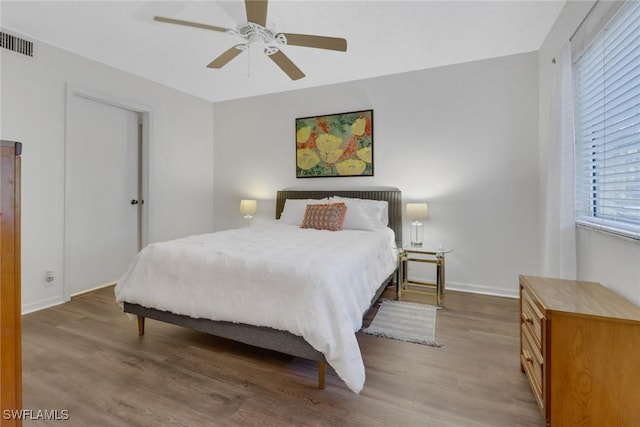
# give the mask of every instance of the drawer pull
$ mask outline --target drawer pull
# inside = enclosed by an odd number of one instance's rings
[[[532,318],[527,315],[527,314],[523,312],[522,315],[522,320],[527,323],[533,324],[533,322]]]
[[[522,353],[525,360],[526,361],[530,363],[534,362],[533,361],[532,357],[526,352],[528,351],[523,350]]]

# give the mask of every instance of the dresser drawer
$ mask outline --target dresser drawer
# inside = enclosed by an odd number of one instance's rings
[[[522,324],[529,327],[535,341],[536,346],[541,353],[542,345],[542,325],[544,320],[544,316],[538,308],[533,298],[524,286],[521,290],[521,306],[522,304],[521,320]]]
[[[540,350],[535,342],[535,338],[532,336],[531,329],[526,323],[521,324],[521,364],[524,369],[533,390],[535,398],[542,413],[544,414],[543,385],[543,367],[544,361]]]

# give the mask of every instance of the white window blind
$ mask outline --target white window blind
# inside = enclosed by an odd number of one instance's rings
[[[576,172],[576,215],[577,223],[640,239],[640,2],[630,1],[624,5],[577,59],[573,65],[575,92]]]

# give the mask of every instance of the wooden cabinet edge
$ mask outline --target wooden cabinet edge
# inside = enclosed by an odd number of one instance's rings
[[[0,292],[7,298],[0,298],[0,317],[2,322],[9,322],[12,333],[4,333],[0,340],[0,363],[2,367],[1,378],[0,406],[3,412],[0,423],[4,426],[22,426],[22,421],[17,418],[5,419],[4,410],[22,410],[22,357],[21,334],[21,292],[20,288],[21,276],[20,260],[21,256],[20,237],[21,233],[20,226],[20,182],[22,144],[14,141],[0,140],[1,159],[0,178],[1,191],[0,210],[2,217],[0,223],[0,236],[2,243],[0,277]]]

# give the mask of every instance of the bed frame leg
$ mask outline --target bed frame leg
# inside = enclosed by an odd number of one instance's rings
[[[321,390],[325,389],[326,366],[326,361],[319,361],[318,364],[318,388]]]
[[[144,335],[145,321],[145,317],[139,315],[137,316],[138,326],[138,330],[139,336],[143,336]]]

